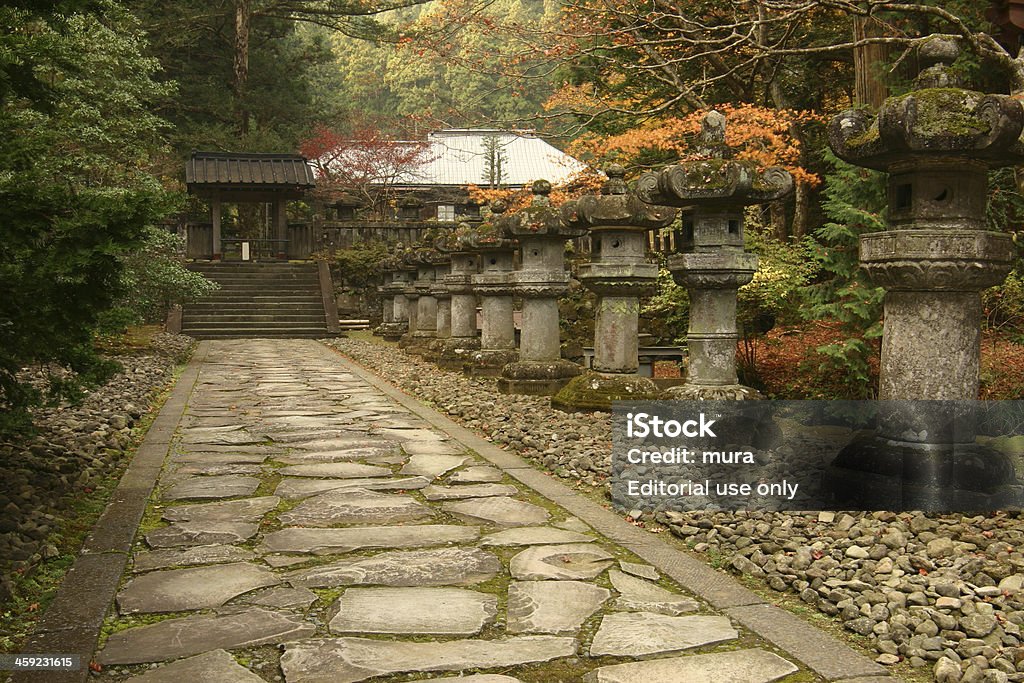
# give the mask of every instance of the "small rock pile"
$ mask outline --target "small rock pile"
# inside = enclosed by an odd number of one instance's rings
[[[795,593],[807,604],[838,619],[848,631],[867,637],[883,665],[906,662],[915,667],[930,667],[939,683],[1005,683],[1024,680],[1024,551],[1024,518],[1017,512],[970,516],[913,513],[694,512],[660,511],[653,518],[714,563],[763,582],[775,590]],[[607,415],[563,412],[551,409],[546,398],[501,395],[491,380],[467,379],[378,344],[342,338],[329,343],[407,391],[502,445],[538,462],[557,475],[596,485],[606,482],[610,466],[610,422]],[[635,511],[636,523],[646,523],[643,513]]]
[[[80,405],[64,405],[39,409],[32,414],[37,433],[24,439],[0,443],[0,605],[12,597],[12,575],[29,569],[42,560],[56,557],[61,550],[45,539],[61,522],[61,515],[82,492],[90,492],[95,485],[118,466],[133,440],[132,426],[149,410],[156,392],[169,383],[174,365],[187,357],[194,343],[188,336],[162,334],[155,336],[150,353],[118,356],[124,370],[102,386],[89,391]],[[45,387],[47,372],[39,368],[24,371],[23,378],[40,387]]]
[[[736,572],[762,580],[775,590],[796,592],[804,602],[841,620],[846,629],[870,638],[882,664],[895,664],[904,660],[917,667],[934,666],[936,681],[1024,681],[1024,649],[1021,645],[1021,627],[1024,623],[1024,554],[1017,550],[1024,539],[1024,528],[1019,513],[968,516],[881,512],[853,514],[825,512],[814,514],[740,512],[710,513],[660,513],[657,518],[697,551],[719,556]]]

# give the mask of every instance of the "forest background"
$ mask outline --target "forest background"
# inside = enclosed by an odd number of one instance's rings
[[[661,0],[182,0],[25,0],[0,3],[0,401],[8,415],[40,398],[16,380],[19,368],[37,361],[72,368],[80,379],[99,380],[112,370],[95,352],[96,334],[156,314],[169,297],[200,294],[206,285],[174,267],[176,243],[158,226],[191,210],[183,186],[183,163],[192,149],[279,152],[315,149],[324,139],[421,140],[427,131],[450,127],[530,128],[597,168],[614,161],[635,173],[689,158],[701,115],[715,107],[729,115],[728,141],[741,156],[789,168],[798,182],[793,198],[749,214],[750,247],[763,258],[758,278],[742,292],[745,341],[741,355],[744,380],[782,397],[870,397],[876,381],[881,292],[863,279],[856,265],[857,235],[883,225],[885,208],[882,175],[847,166],[828,153],[824,132],[828,118],[851,105],[876,109],[885,97],[907,91],[919,66],[915,48],[935,32],[958,36],[964,48],[953,68],[978,90],[1019,94],[1024,88],[1024,67],[1017,57],[1018,36],[1006,22],[1007,0],[903,3],[868,0],[745,0],[674,3]],[[983,380],[987,397],[1018,397],[1024,390],[1020,342],[1024,321],[1024,285],[1019,267],[1003,286],[985,293],[991,363]],[[989,210],[991,228],[1019,234],[1023,203],[1013,169],[992,175]],[[686,296],[667,276],[645,311],[677,338],[685,330]],[[74,391],[75,383],[54,382],[55,397]]]

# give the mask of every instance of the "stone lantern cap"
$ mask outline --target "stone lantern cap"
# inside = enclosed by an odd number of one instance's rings
[[[456,229],[444,232],[435,239],[434,246],[439,252],[448,253],[452,253],[462,251],[459,239],[459,233],[469,226],[465,223],[460,223]]]
[[[409,249],[404,256],[404,261],[408,264],[414,266],[420,266],[431,265],[433,256],[437,252],[431,247],[424,244],[419,244]]]
[[[490,203],[491,215],[490,219],[474,226],[464,224],[467,230],[463,231],[461,225],[459,232],[460,249],[466,251],[482,252],[487,251],[508,251],[514,249],[515,245],[514,240],[505,237],[501,223],[508,218],[503,216],[507,209],[507,204],[502,200],[496,200]]]
[[[500,221],[500,226],[507,237],[521,238],[542,237],[569,239],[579,237],[586,233],[586,227],[567,224],[562,221],[561,212],[551,205],[549,196],[552,189],[550,182],[543,180],[537,180],[532,185],[533,199],[531,205]]]
[[[959,55],[959,45],[950,38],[934,37],[920,48],[919,56],[928,65],[917,77],[914,90],[906,95],[887,98],[875,118],[858,109],[845,111],[834,118],[829,127],[829,143],[839,157],[857,165],[884,171],[915,158],[947,159],[961,157],[993,167],[1024,163],[1024,145],[1020,139],[1024,124],[1024,109],[1019,101],[1005,95],[990,95],[959,87],[947,66]]]
[[[694,206],[725,207],[737,207],[774,201],[783,198],[791,192],[793,187],[792,175],[780,167],[760,168],[755,161],[731,159],[732,151],[725,145],[726,117],[714,109],[704,117],[697,150],[708,158],[676,164],[660,171],[644,174],[638,182],[637,193],[644,202],[663,206],[682,207]]]
[[[602,188],[601,195],[589,194],[564,205],[561,212],[563,223],[573,228],[596,231],[609,230],[620,231],[644,231],[666,227],[674,221],[677,211],[673,208],[646,203],[640,200],[635,193],[630,193],[625,180],[625,170],[620,164],[614,164],[605,169],[608,179]]]
[[[401,269],[403,265],[402,250],[396,250],[396,251],[387,255],[378,262],[378,266],[383,272],[388,273],[394,272]]]

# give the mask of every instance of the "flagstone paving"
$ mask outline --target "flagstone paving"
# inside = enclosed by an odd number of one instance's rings
[[[323,683],[457,680],[466,683],[624,682],[761,683],[783,679],[799,668],[767,649],[766,643],[671,583],[652,567],[521,484],[351,372],[318,342],[244,340],[211,343],[162,477],[138,535],[135,552],[95,659],[104,669],[99,679],[148,683],[193,681]],[[800,683],[819,679],[802,670]]]

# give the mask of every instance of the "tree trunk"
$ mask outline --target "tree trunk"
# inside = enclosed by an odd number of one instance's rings
[[[769,205],[770,222],[773,234],[775,238],[781,241],[786,240],[787,236],[786,205],[785,200],[771,202]]]
[[[855,48],[853,52],[854,60],[855,82],[854,96],[855,104],[868,107],[874,111],[878,110],[888,94],[887,88],[881,77],[880,69],[889,57],[890,49],[888,45],[870,44]],[[880,22],[872,17],[854,16],[854,41],[859,41],[873,37],[880,37],[884,35],[884,28]]]
[[[804,237],[806,233],[809,219],[810,199],[810,189],[806,183],[802,182],[795,182],[795,206],[791,229],[791,235],[794,240],[798,240]]]
[[[246,88],[249,70],[249,46],[250,28],[252,9],[251,0],[235,0],[235,11],[234,72],[234,87],[240,135],[247,135],[249,131],[249,114],[245,104]]]

